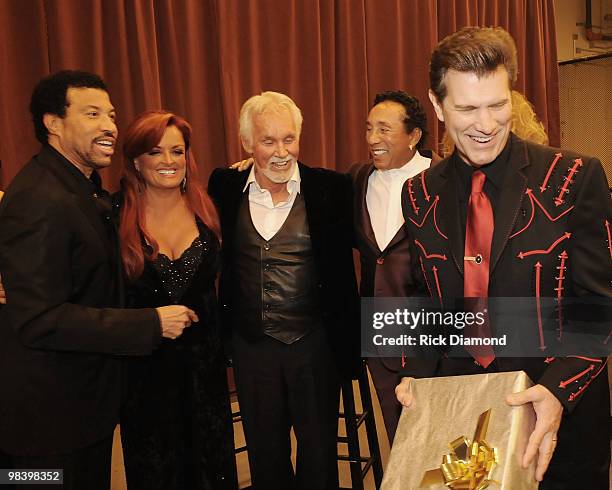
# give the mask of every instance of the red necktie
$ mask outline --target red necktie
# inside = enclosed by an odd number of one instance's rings
[[[464,268],[464,296],[470,304],[470,309],[475,312],[484,310],[487,306],[491,246],[494,227],[494,221],[491,203],[489,199],[483,191],[486,176],[481,170],[473,171],[471,193],[469,198],[466,225]],[[485,368],[494,360],[495,356],[492,346],[466,346],[467,351]],[[490,338],[490,327],[487,314],[483,325],[474,325],[466,327],[466,336],[484,338]]]

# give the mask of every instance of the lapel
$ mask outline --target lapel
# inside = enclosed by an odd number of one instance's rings
[[[233,245],[235,228],[237,221],[241,203],[249,189],[243,191],[249,176],[249,171],[240,172],[233,170],[225,170],[221,170],[228,176],[227,188],[220,190],[223,194],[222,201],[223,199],[222,211],[225,216],[226,227],[223,231],[223,238],[230,251]]]
[[[389,243],[383,252],[387,252],[391,250],[393,248],[399,243],[406,238],[406,228],[404,224],[402,224],[395,235]]]
[[[502,189],[496,206],[494,222],[494,231],[491,250],[491,258],[489,274],[491,275],[506,245],[519,213],[522,202],[524,198],[527,184],[527,179],[522,169],[529,166],[525,143],[513,134],[511,134],[512,141],[512,145],[508,163],[509,167],[505,176]]]
[[[329,192],[325,185],[319,185],[315,171],[298,161],[301,182],[300,187],[300,191],[303,195],[306,209],[307,217],[313,250],[317,257],[321,257],[322,249],[324,242],[324,221],[329,213],[328,207],[332,205],[329,198]]]
[[[373,164],[369,163],[364,166],[360,171],[355,191],[356,193],[356,201],[358,208],[358,215],[360,232],[365,240],[368,244],[369,248],[375,251],[378,256],[381,253],[376,240],[371,222],[370,216],[367,207],[367,202],[366,200],[369,176],[372,174],[375,168]]]
[[[432,182],[432,188],[439,186],[440,192],[439,194],[440,198],[439,205],[441,209],[439,215],[441,224],[448,237],[451,254],[460,273],[463,275],[464,271],[463,265],[464,249],[464,234],[461,228],[461,221],[455,177],[455,172],[452,166],[452,159],[448,158],[439,164],[444,167],[440,170],[438,184]]]
[[[38,162],[52,173],[68,192],[72,194],[77,202],[78,208],[86,217],[88,222],[92,227],[100,240],[107,255],[113,246],[110,242],[105,226],[95,205],[94,199],[90,196],[85,195],[81,186],[77,179],[65,166],[69,164],[59,160],[50,149],[44,148],[40,154],[35,157]]]
[[[360,171],[356,180],[355,201],[358,208],[359,230],[371,250],[375,251],[377,255],[390,251],[399,243],[406,238],[406,227],[402,225],[387,246],[381,251],[376,240],[367,206],[367,193],[369,177],[374,172],[375,168],[373,164],[369,163],[364,166]]]

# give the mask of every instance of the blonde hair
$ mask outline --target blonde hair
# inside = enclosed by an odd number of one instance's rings
[[[267,111],[273,111],[280,112],[284,110],[289,111],[294,120],[296,128],[297,135],[301,134],[303,118],[300,110],[291,98],[284,94],[277,92],[269,91],[265,91],[248,99],[242,106],[239,117],[239,132],[241,139],[249,144],[252,144],[253,128],[253,119],[255,115],[260,115]]]
[[[547,145],[549,141],[544,126],[537,116],[531,103],[520,92],[513,90],[511,95],[512,109],[512,131],[520,138],[534,143]],[[454,150],[455,146],[453,140],[449,137],[448,132],[445,131],[441,144],[441,150],[444,157],[449,156]]]

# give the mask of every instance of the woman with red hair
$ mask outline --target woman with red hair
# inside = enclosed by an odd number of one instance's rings
[[[200,321],[184,331],[179,339],[163,342],[152,356],[127,360],[127,400],[120,422],[128,489],[227,490],[237,488],[232,426],[226,375],[226,360],[223,353],[217,317],[215,281],[219,263],[219,221],[214,205],[199,183],[197,168],[190,150],[191,127],[184,119],[166,111],[151,111],[140,114],[125,133],[120,222],[121,255],[128,280],[128,301],[131,307],[152,307],[169,304],[184,304],[196,311]]]

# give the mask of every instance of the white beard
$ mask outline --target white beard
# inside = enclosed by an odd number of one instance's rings
[[[271,181],[277,184],[280,184],[288,182],[293,174],[296,163],[293,159],[287,168],[287,169],[281,172],[272,170],[270,162],[266,167],[260,169],[263,175]]]

